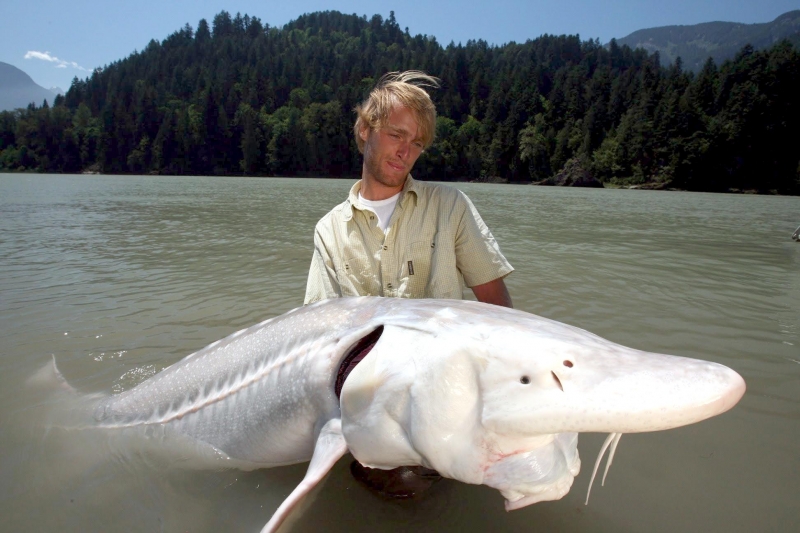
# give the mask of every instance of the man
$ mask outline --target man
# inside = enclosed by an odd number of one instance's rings
[[[393,297],[462,299],[464,286],[470,287],[479,301],[511,307],[512,303],[503,278],[513,270],[470,200],[456,188],[414,181],[409,172],[423,151],[433,143],[436,120],[435,106],[422,86],[438,86],[437,80],[420,72],[390,73],[381,78],[366,100],[356,108],[357,116],[354,131],[359,150],[363,154],[362,177],[352,188],[347,200],[334,208],[318,222],[315,232],[314,249],[305,298],[305,304],[333,297],[368,295]]]
[[[436,120],[435,106],[422,86],[438,87],[438,80],[420,72],[389,73],[381,78],[366,100],[356,108],[357,116],[354,131],[359,150],[363,154],[362,177],[351,189],[347,200],[334,208],[317,223],[315,231],[313,255],[307,285],[305,304],[329,298],[366,295],[390,297],[462,299],[465,285],[470,287],[479,301],[509,307],[513,305],[503,278],[513,270],[470,200],[456,188],[415,181],[409,174],[421,153],[433,143]],[[435,471],[421,467],[403,467],[389,471],[368,469],[353,461],[351,470],[357,479],[382,494],[398,498],[412,497],[423,492],[440,477]],[[358,361],[353,361],[339,372],[345,377]]]

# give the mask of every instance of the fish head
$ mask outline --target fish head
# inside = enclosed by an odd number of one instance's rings
[[[727,367],[713,362],[642,351],[617,344],[575,327],[531,315],[507,312],[505,322],[486,334],[487,349],[475,355],[482,360],[479,382],[481,393],[481,424],[492,451],[485,466],[484,484],[498,488],[506,499],[506,509],[515,509],[541,501],[559,499],[567,493],[580,468],[577,444],[578,432],[603,432],[613,434],[606,443],[613,443],[609,465],[620,435],[624,433],[658,431],[687,425],[721,414],[735,405],[745,392],[745,383],[739,374]]]
[[[518,317],[529,323],[529,328],[507,326],[498,328],[489,341],[492,347],[480,376],[483,406],[482,423],[488,430],[498,434],[518,437],[572,432],[632,433],[664,430],[691,424],[723,413],[735,405],[745,392],[745,382],[738,373],[718,363],[684,357],[648,352],[620,345],[578,328],[532,315]]]
[[[615,434],[663,430],[690,424],[722,413],[737,403],[746,389],[743,379],[733,370],[713,362],[646,352],[617,344],[578,328],[523,312],[474,302],[429,301],[402,304],[403,320],[393,311],[382,323],[386,329],[372,351],[353,372],[342,390],[342,417],[345,437],[354,456],[365,465],[385,468],[418,463],[437,470],[448,478],[495,487],[506,497],[506,509],[515,509],[540,501],[563,498],[581,468],[577,447],[579,432],[603,432]]]

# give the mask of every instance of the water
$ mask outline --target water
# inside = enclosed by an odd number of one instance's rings
[[[1,175],[0,182],[0,512],[0,531],[258,531],[304,474],[305,465],[250,472],[185,470],[160,455],[157,443],[144,448],[124,437],[65,429],[48,391],[25,382],[54,357],[68,382],[84,393],[110,394],[126,390],[188,354],[232,332],[302,304],[315,220],[344,198],[352,182],[333,180]],[[800,221],[800,198],[612,190],[575,190],[506,185],[458,184],[475,202],[516,271],[506,280],[517,308],[583,327],[619,343],[642,349],[717,361],[738,370],[748,383],[748,392],[735,409],[710,421],[666,432],[624,436],[605,487],[594,486],[589,507],[583,505],[591,469],[604,435],[582,435],[579,446],[584,468],[566,498],[506,513],[498,491],[444,480],[421,502],[387,502],[362,489],[350,476],[343,459],[290,525],[292,531],[665,531],[794,531],[800,478],[800,246],[789,238]]]

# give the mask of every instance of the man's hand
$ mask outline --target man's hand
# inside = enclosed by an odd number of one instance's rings
[[[475,286],[471,288],[475,295],[478,301],[511,308],[513,307],[512,300],[504,282],[503,278],[499,278],[484,284]]]

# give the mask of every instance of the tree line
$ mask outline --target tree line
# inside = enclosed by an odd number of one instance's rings
[[[528,42],[492,46],[481,40],[443,46],[432,36],[410,35],[393,17],[347,15],[332,11],[307,14],[279,29],[254,18],[223,12],[193,28],[188,24],[162,41],[152,40],[144,49],[94,72],[86,79],[75,78],[66,94],[40,106],[0,113],[0,170],[70,173],[93,170],[105,173],[213,175],[359,176],[362,162],[352,135],[353,109],[384,72],[419,69],[442,78],[442,88],[431,91],[438,113],[435,144],[423,154],[415,168],[415,178],[442,180],[499,180],[521,183],[546,181],[570,163],[609,185],[638,185],[708,191],[746,190],[800,194],[800,56],[788,40],[760,52],[746,45],[733,60],[717,65],[710,58],[698,74],[684,71],[680,60],[664,68],[657,53],[571,36],[544,35]]]

